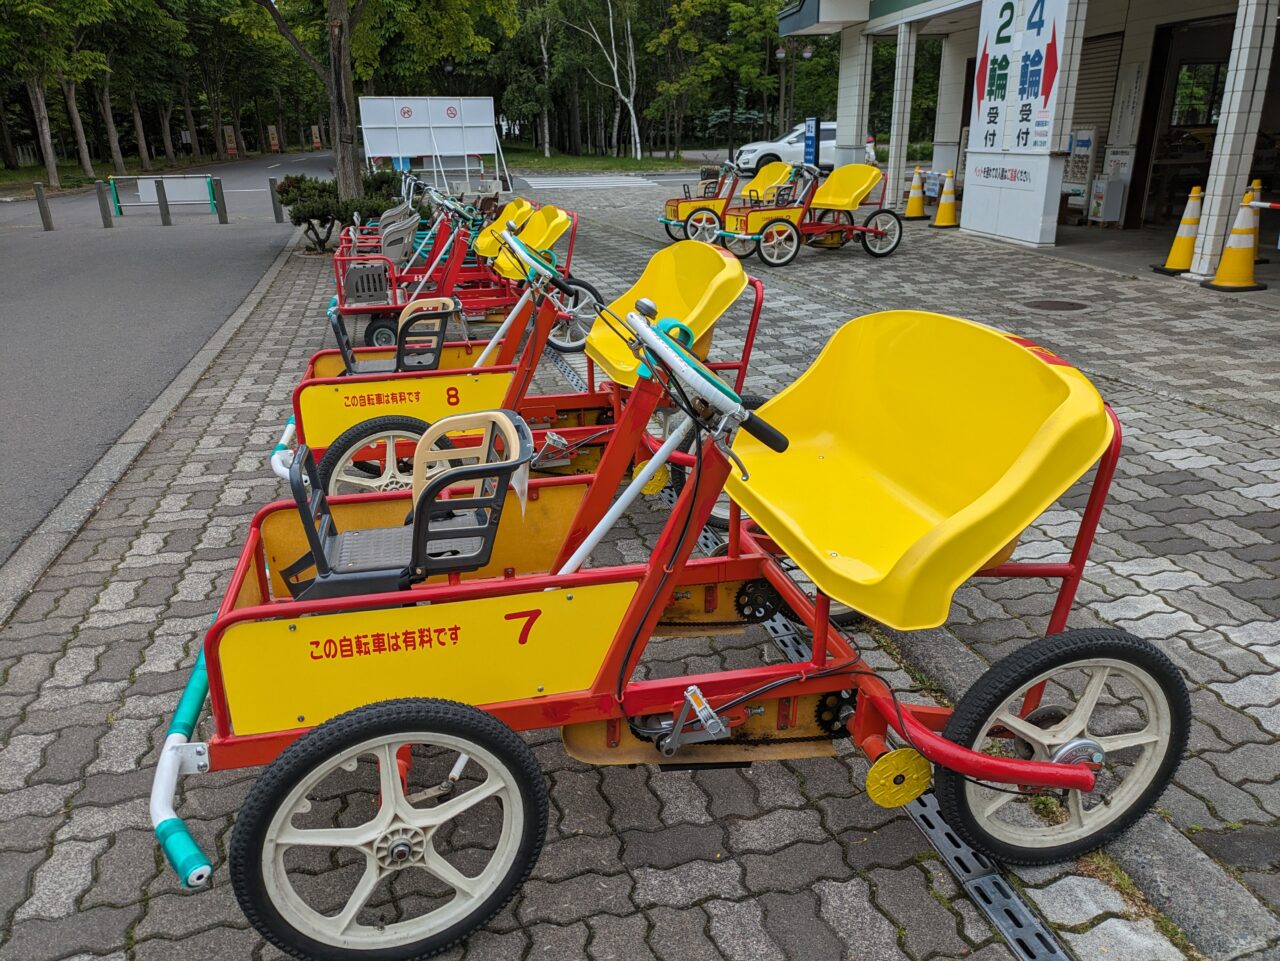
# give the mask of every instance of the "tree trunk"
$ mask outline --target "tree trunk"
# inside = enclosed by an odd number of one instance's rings
[[[118,132],[114,121],[110,90],[109,79],[105,74],[98,90],[99,108],[106,130],[109,151],[116,176],[124,176],[126,171],[120,147]]]
[[[181,89],[185,119],[193,158],[199,158],[203,156],[203,152],[199,142],[198,129],[190,101],[188,83],[184,77]]]
[[[170,126],[173,108],[173,101],[167,101],[163,104],[158,105],[157,109],[166,161],[171,166],[175,166],[177,162],[172,140]]]
[[[580,95],[577,83],[571,86],[570,94],[568,128],[568,147],[569,153],[576,156],[581,154],[583,149],[582,138],[582,129]]]
[[[60,181],[52,141],[48,110],[42,81],[35,77],[27,77],[26,84],[35,120],[37,139],[43,158],[48,186],[52,188],[60,188]]]
[[[335,159],[335,176],[339,197],[343,199],[359,198],[364,194],[355,135],[354,87],[351,66],[351,45],[349,8],[347,0],[328,0],[329,22],[329,51],[330,76],[326,85],[331,107],[331,136]]]
[[[621,147],[619,139],[622,104],[620,98],[615,97],[614,111],[612,124],[611,143],[612,154],[619,157],[621,153]]]
[[[142,171],[147,171],[151,170],[150,156],[146,141],[145,131],[141,114],[135,92],[131,91],[130,96],[131,106],[139,157]]]
[[[276,96],[277,113],[276,118],[279,146],[280,152],[285,152],[288,148],[288,143],[287,128],[285,124],[286,119],[283,102],[277,91]]]
[[[231,123],[233,135],[238,157],[242,159],[247,156],[247,148],[242,134],[241,117],[243,106],[240,92],[233,89],[230,99]]]
[[[6,117],[7,113],[7,106],[4,96],[4,89],[0,84],[0,157],[6,169],[14,170],[18,169],[18,156],[12,140],[11,133]]]
[[[81,116],[78,107],[76,95],[76,83],[67,79],[64,75],[60,75],[59,79],[66,101],[68,115],[76,145],[80,167],[85,176],[92,178],[96,177],[92,164],[85,135]]]

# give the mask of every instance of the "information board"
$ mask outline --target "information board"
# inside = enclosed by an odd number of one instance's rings
[[[804,159],[804,163],[810,165],[817,165],[818,131],[818,118],[810,117],[805,119]]]

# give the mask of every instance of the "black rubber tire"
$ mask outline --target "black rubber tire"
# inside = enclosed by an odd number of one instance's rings
[[[678,497],[683,490],[689,476],[692,472],[692,468],[687,469],[670,463],[669,467],[670,477],[670,487]],[[706,527],[719,532],[724,533],[728,531],[728,517],[720,517],[716,515],[713,508],[713,512],[708,519]],[[758,395],[741,395],[742,405],[749,411],[755,411],[766,402],[766,398]],[[695,441],[695,436],[692,432],[682,444],[680,449],[683,453],[692,454]]]
[[[375,434],[396,430],[419,437],[425,434],[430,425],[421,419],[400,415],[388,415],[361,422],[347,429],[327,448],[317,468],[321,486],[328,496],[334,493],[330,489],[331,475],[347,452],[363,445],[367,438]],[[453,445],[445,436],[437,444],[438,449],[452,449]]]
[[[896,221],[897,232],[896,239],[890,248],[878,250],[873,249],[868,234],[863,232],[859,236],[865,251],[871,256],[879,258],[886,257],[895,252],[901,242],[903,234],[903,227],[902,218],[894,211],[887,208],[882,208],[874,211],[864,220],[864,226],[869,226],[875,218],[887,215]]]
[[[779,161],[781,159],[777,155],[767,154],[762,156],[756,161],[755,172],[757,173],[764,167],[771,163]]]
[[[685,237],[689,239],[703,239],[694,237],[689,229],[690,221],[696,216],[700,214],[709,214],[714,218],[716,226],[716,236],[710,240],[703,242],[714,243],[720,240],[719,231],[723,228],[723,224],[720,215],[706,207],[694,210],[686,219],[682,229]]]
[[[457,944],[499,912],[528,878],[540,854],[547,828],[548,792],[539,764],[528,745],[502,721],[474,707],[450,701],[424,698],[391,700],[360,707],[332,719],[303,735],[271,763],[251,788],[237,816],[229,849],[231,883],[244,915],[263,937],[285,952],[308,961],[415,961],[437,955]],[[470,739],[501,759],[516,780],[526,815],[518,856],[501,884],[476,910],[439,934],[401,947],[366,951],[331,946],[302,935],[280,916],[267,896],[260,868],[260,850],[277,807],[303,776],[325,759],[378,735],[427,730]]]
[[[1024,865],[1045,865],[1073,859],[1109,843],[1125,831],[1154,804],[1169,783],[1181,760],[1189,737],[1191,710],[1189,697],[1180,672],[1168,656],[1148,642],[1122,631],[1109,629],[1071,630],[1032,642],[994,664],[961,698],[944,731],[945,738],[971,748],[991,714],[1028,682],[1045,671],[1077,661],[1099,658],[1126,661],[1144,669],[1157,683],[1169,705],[1172,728],[1165,757],[1150,784],[1125,813],[1101,829],[1074,842],[1045,848],[1018,846],[994,837],[979,825],[971,812],[965,790],[966,778],[954,772],[935,765],[934,788],[943,818],[973,847],[1005,863]]]
[[[775,218],[764,225],[760,232],[760,237],[756,247],[757,254],[762,263],[772,268],[778,268],[786,266],[793,262],[798,255],[800,248],[804,246],[804,239],[796,225],[785,218]],[[794,246],[789,256],[781,260],[772,261],[766,258],[765,251],[765,237],[771,228],[783,226],[792,234],[794,241]]]
[[[391,317],[378,317],[367,324],[364,330],[363,337],[365,345],[371,347],[395,347],[398,339],[398,325],[397,318]]]
[[[855,222],[852,212],[845,210],[823,209],[818,213],[817,222],[853,226]],[[817,233],[810,236],[805,244],[815,249],[826,250],[836,250],[841,249],[852,239],[852,235],[847,233],[841,236],[839,243],[831,244],[825,242],[830,235]]]
[[[599,306],[607,304],[595,287],[587,281],[581,280],[570,275],[566,280],[569,285],[587,293]],[[581,353],[586,347],[586,336],[580,342],[572,343],[568,342],[558,343],[551,339],[557,328],[553,327],[547,344],[560,353]],[[554,293],[557,299],[566,295],[556,289]],[[575,297],[575,306],[578,301]]]
[[[728,251],[740,260],[745,260],[758,251],[758,241],[732,241],[725,237],[721,237],[718,244]],[[734,244],[739,246],[730,246]]]
[[[685,239],[684,229],[682,225],[676,224],[664,223],[663,226],[669,238],[673,241],[679,241]]]

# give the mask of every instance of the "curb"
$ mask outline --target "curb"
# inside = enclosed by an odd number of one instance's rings
[[[260,279],[227,319],[133,423],[0,566],[0,627],[4,624],[20,602],[94,512],[99,504],[209,368],[214,360],[258,305],[301,238],[302,228],[296,228]]]

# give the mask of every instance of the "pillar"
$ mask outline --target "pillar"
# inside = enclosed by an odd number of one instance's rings
[[[834,163],[838,166],[862,161],[865,141],[867,134],[872,62],[872,36],[863,33],[862,25],[848,27],[841,31],[841,56],[837,102],[837,133]]]
[[[1230,59],[1205,196],[1199,235],[1197,239],[1190,274],[1195,280],[1213,277],[1227,235],[1230,231],[1249,177],[1274,47],[1277,15],[1280,0],[1239,0]]]
[[[912,94],[917,39],[919,30],[918,21],[899,24],[897,35],[897,43],[894,78],[893,101],[887,176],[888,182],[887,205],[895,209],[903,208],[902,190],[907,166],[907,149],[910,137]]]
[[[977,30],[973,29],[948,35],[944,38],[940,65],[937,110],[935,124],[932,169],[941,171],[958,168],[966,69],[968,60],[973,56],[977,43]]]

